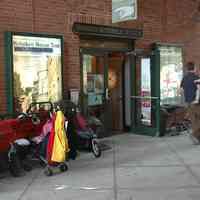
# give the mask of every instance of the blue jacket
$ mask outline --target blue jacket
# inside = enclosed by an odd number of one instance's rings
[[[184,92],[185,102],[190,103],[195,100],[196,93],[197,87],[195,83],[193,82],[196,80],[200,78],[196,75],[196,74],[192,72],[188,72],[183,78],[181,82],[181,87],[183,88]]]

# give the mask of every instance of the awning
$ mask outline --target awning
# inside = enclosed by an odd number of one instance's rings
[[[143,31],[138,29],[131,29],[115,27],[110,26],[106,26],[90,24],[78,23],[74,23],[73,28],[73,32],[78,34],[81,35],[89,36],[104,37],[114,38],[131,39],[137,39],[142,37],[143,35]]]

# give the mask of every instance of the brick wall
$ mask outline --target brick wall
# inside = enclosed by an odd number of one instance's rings
[[[6,98],[5,97],[5,78],[3,36],[4,31],[30,32],[54,34],[60,34],[64,36],[64,67],[63,71],[64,87],[64,93],[70,87],[80,88],[79,40],[78,36],[72,33],[72,26],[74,22],[88,23],[93,24],[111,25],[111,12],[112,8],[111,4],[111,0],[103,0],[99,1],[89,0],[17,0],[1,0],[0,3],[0,74],[1,77],[0,82],[0,112],[5,111]],[[184,44],[184,50],[185,60],[193,60],[199,64],[200,41],[199,37],[200,31],[200,15],[198,1],[194,0],[138,0],[138,20],[129,21],[112,25],[117,26],[131,28],[139,28],[144,30],[144,37],[136,42],[136,47],[141,48],[150,49],[152,42],[161,42],[180,43]]]
[[[118,26],[129,28],[142,28],[144,32],[144,37],[136,42],[136,46],[139,48],[150,48],[151,44],[154,42],[180,43],[184,44],[186,49],[193,43],[200,47],[196,41],[198,38],[197,29],[200,29],[200,12],[198,9],[199,5],[198,1],[194,0],[184,0],[180,1],[176,0],[147,0],[149,1],[142,0],[138,0],[138,19],[134,21],[129,21],[116,24]],[[193,58],[193,55],[189,55],[187,50],[186,52],[189,57]],[[195,20],[199,15],[199,21]]]
[[[67,92],[67,88],[71,87],[76,88],[80,87],[79,41],[79,37],[72,33],[72,26],[74,22],[97,24],[110,24],[111,20],[110,14],[111,12],[111,4],[110,0],[103,0],[99,1],[89,0],[46,0],[48,1],[40,0],[1,0],[0,3],[0,69],[0,108],[0,113],[5,112],[6,108],[5,84],[4,49],[4,31],[29,32],[55,34],[64,35],[64,67],[63,71],[64,75],[63,77],[64,83],[64,92]]]

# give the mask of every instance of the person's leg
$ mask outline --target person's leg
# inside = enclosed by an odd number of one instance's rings
[[[193,137],[193,133],[190,134],[191,141],[192,139],[193,144],[198,145],[200,144],[200,142],[194,135]]]
[[[199,116],[200,112],[199,114],[200,110],[198,109],[200,108],[199,106],[195,104],[196,105],[189,105],[188,107],[189,117],[191,121],[192,127],[192,131],[190,135],[191,140],[192,138],[193,144],[200,144],[199,139],[198,141],[199,129],[199,123],[200,125],[199,121],[200,122]]]
[[[195,99],[192,103],[194,104],[198,104],[200,99],[200,85],[198,83],[197,87]]]

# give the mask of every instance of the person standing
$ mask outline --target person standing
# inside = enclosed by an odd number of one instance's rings
[[[192,62],[188,62],[186,66],[187,70],[187,72],[184,76],[181,82],[181,88],[183,89],[184,97],[185,102],[188,108],[188,112],[192,125],[192,134],[190,135],[192,140],[194,144],[200,144],[200,126],[197,124],[200,124],[200,107],[196,100],[197,84],[196,86],[195,80],[199,79],[199,77],[196,73],[195,64]]]
[[[199,79],[198,74],[197,76],[195,66],[193,62],[188,62],[186,66],[187,68],[187,72],[184,76],[181,82],[181,88],[182,88],[184,92],[184,96],[186,104],[189,105],[193,103],[194,100],[195,102],[196,93],[197,89],[197,85],[195,84],[195,80]]]

